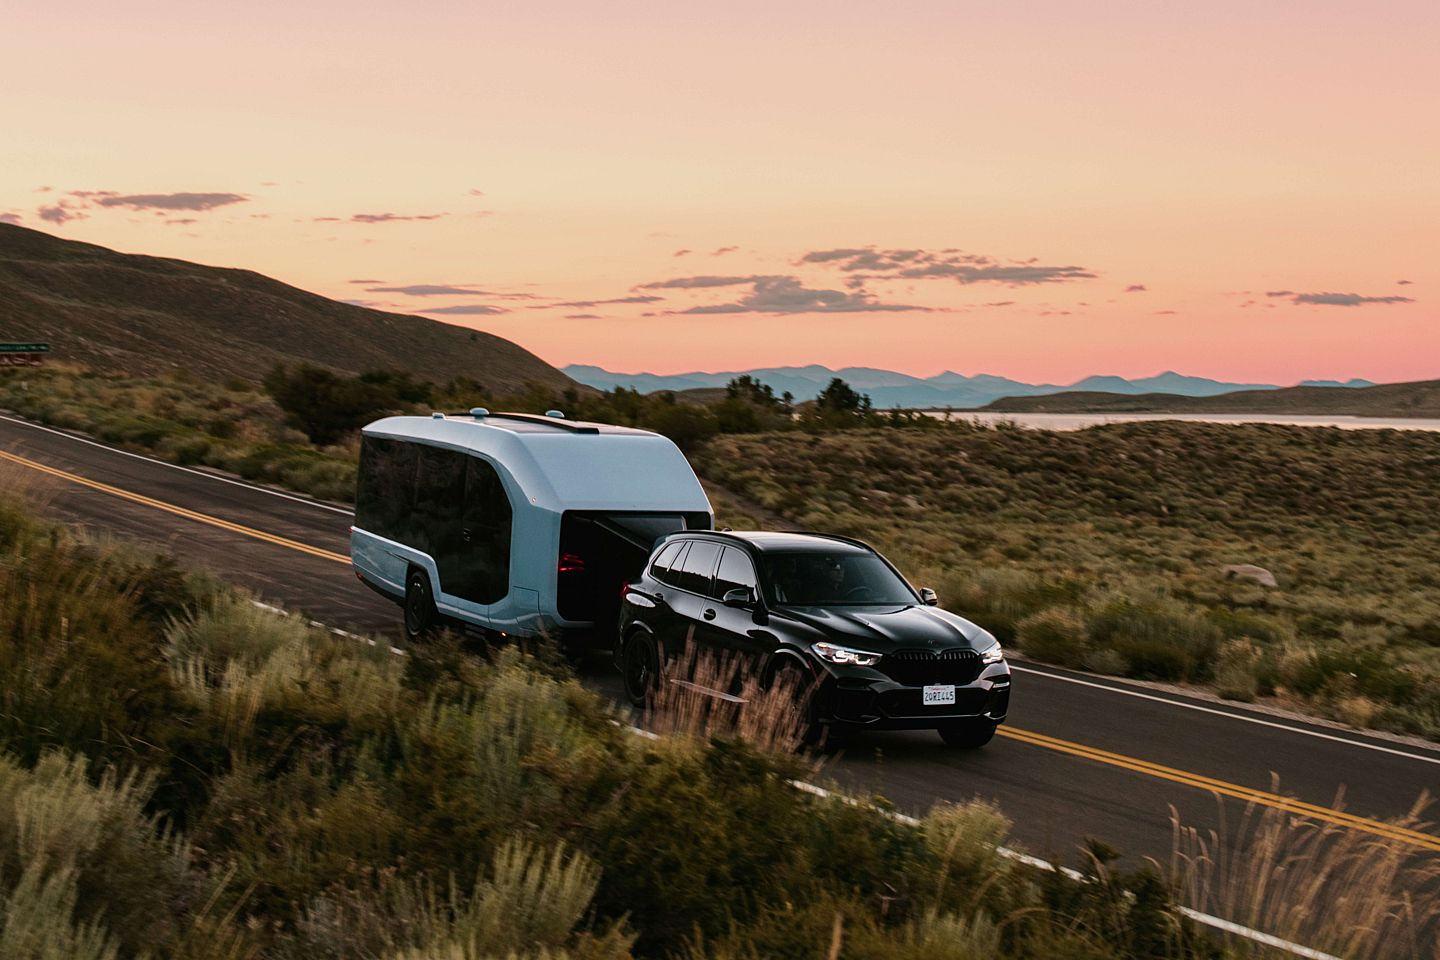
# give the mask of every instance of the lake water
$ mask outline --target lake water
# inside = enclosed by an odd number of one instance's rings
[[[1333,427],[1345,429],[1392,429],[1440,432],[1440,419],[1412,418],[1381,418],[1328,415],[1283,415],[1148,413],[1033,413],[955,412],[949,415],[955,419],[966,419],[985,425],[1012,422],[1026,428],[1067,431],[1107,424],[1168,420],[1213,423]],[[944,418],[946,413],[927,411],[927,415]]]

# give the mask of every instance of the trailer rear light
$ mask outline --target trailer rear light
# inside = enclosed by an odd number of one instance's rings
[[[560,554],[557,570],[561,573],[584,572],[585,568],[585,562],[583,558],[576,554],[568,552]]]

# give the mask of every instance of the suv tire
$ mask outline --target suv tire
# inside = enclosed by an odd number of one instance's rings
[[[626,698],[634,708],[643,709],[652,698],[658,688],[659,678],[659,663],[655,643],[650,636],[642,631],[631,634],[625,641],[622,658],[622,673]]]

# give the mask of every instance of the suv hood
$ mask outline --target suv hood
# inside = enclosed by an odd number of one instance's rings
[[[818,631],[831,641],[879,653],[905,648],[924,648],[939,650],[960,647],[982,650],[994,645],[995,639],[991,634],[966,619],[935,607],[915,605],[899,606],[799,607],[780,607],[771,609],[773,613],[795,620]]]

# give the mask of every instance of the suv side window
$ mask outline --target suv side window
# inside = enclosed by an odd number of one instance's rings
[[[662,567],[658,570],[656,576],[659,581],[671,586],[681,586],[681,565],[690,541],[680,541],[674,545],[679,548],[675,554],[669,558],[668,566]]]
[[[656,557],[650,569],[651,576],[663,582],[669,582],[668,577],[675,561],[685,541],[675,541],[666,545]]]
[[[691,542],[690,548],[682,562],[678,586],[685,590],[704,595],[709,593],[715,568],[721,549],[720,544],[708,541],[697,540]]]
[[[715,579],[712,597],[721,600],[728,591],[739,588],[749,588],[758,593],[758,583],[754,567],[749,557],[743,550],[726,546],[724,550]]]

